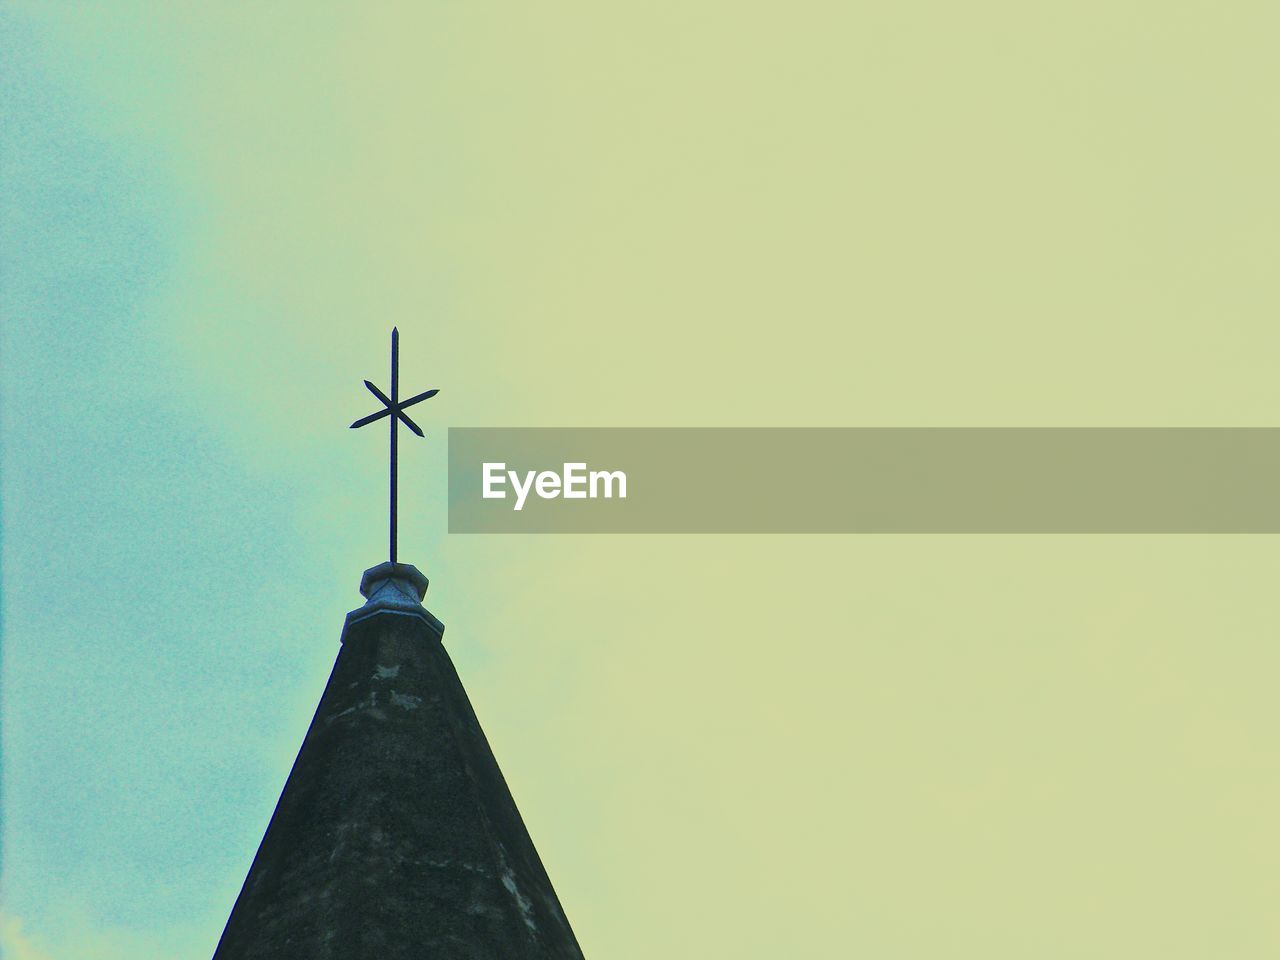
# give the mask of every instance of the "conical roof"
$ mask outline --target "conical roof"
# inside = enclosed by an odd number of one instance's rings
[[[427,579],[412,565],[387,563],[366,571],[360,588],[367,604],[348,615],[334,669],[217,949],[214,960],[365,958],[433,960],[568,960],[583,956],[441,639],[444,626],[421,606]]]

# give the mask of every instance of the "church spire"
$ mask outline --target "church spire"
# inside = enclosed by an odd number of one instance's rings
[[[359,590],[367,601],[346,617],[336,664],[214,955],[217,960],[583,960],[580,949],[442,641],[444,625],[421,605],[429,582],[415,566],[395,561],[395,424],[408,404],[436,392],[399,402],[393,337],[392,397],[384,397],[385,410],[364,420],[392,419],[392,559],[365,571]]]

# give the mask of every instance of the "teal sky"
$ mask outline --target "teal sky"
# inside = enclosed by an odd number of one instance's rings
[[[327,676],[345,611],[357,605],[360,571],[383,558],[385,549],[385,436],[348,432],[347,423],[370,410],[364,376],[385,384],[390,323],[405,334],[404,383],[443,386],[428,355],[431,338],[417,317],[349,318],[326,331],[285,307],[278,315],[228,277],[208,280],[203,245],[217,223],[216,197],[193,189],[177,161],[182,129],[138,130],[165,97],[138,62],[121,95],[94,84],[116,73],[132,41],[118,34],[77,63],[82,17],[33,8],[4,11],[2,282],[3,350],[4,883],[0,945],[20,959],[198,957],[211,953]],[[405,447],[402,540],[410,560],[443,553],[444,493],[413,479],[443,476],[443,432],[423,417],[438,451]],[[461,669],[482,667],[490,653],[482,642],[453,653]],[[433,595],[432,609],[447,618],[450,603]]]
[[[189,212],[155,164],[93,134],[86,104],[48,72],[46,36],[13,12],[5,16],[3,261],[4,585],[4,909],[62,956],[197,955],[215,937],[228,886],[259,826],[237,812],[256,809],[275,788],[245,742],[245,724],[287,739],[299,725],[278,692],[290,674],[309,669],[297,647],[255,644],[275,609],[289,634],[305,628],[307,596],[287,487],[278,473],[252,471],[210,429],[172,360],[158,347],[156,303]]]

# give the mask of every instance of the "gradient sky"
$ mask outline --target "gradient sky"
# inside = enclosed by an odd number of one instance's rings
[[[449,625],[445,639],[587,956],[625,959],[733,957],[1264,958],[1280,953],[1277,542],[1269,537],[456,537],[445,535],[446,426],[816,425],[1277,425],[1280,167],[1274,3],[755,4],[689,0],[647,4],[7,3],[1,9],[0,263],[3,553],[3,892],[0,952],[17,960],[194,960],[211,954],[326,679],[362,570],[384,556],[383,434],[345,428],[371,408],[361,378],[384,379],[389,327],[400,326],[404,384],[443,392],[420,410],[429,441],[403,444],[401,553],[433,579],[426,604]]]

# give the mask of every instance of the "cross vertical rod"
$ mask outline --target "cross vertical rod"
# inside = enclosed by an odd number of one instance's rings
[[[403,410],[408,407],[435,396],[440,390],[432,389],[411,397],[402,403],[399,392],[399,340],[398,329],[393,327],[391,339],[391,383],[390,396],[384,393],[371,381],[365,379],[364,384],[383,404],[383,410],[359,419],[351,424],[351,428],[361,427],[387,417],[390,431],[389,486],[389,558],[392,563],[397,563],[398,505],[398,421],[403,421],[406,426],[420,437],[424,435],[422,430]]]
[[[391,400],[392,414],[388,418],[390,422],[390,512],[389,559],[394,564],[397,560],[397,461],[398,417],[395,411],[398,404],[398,329],[393,327],[391,343]]]

